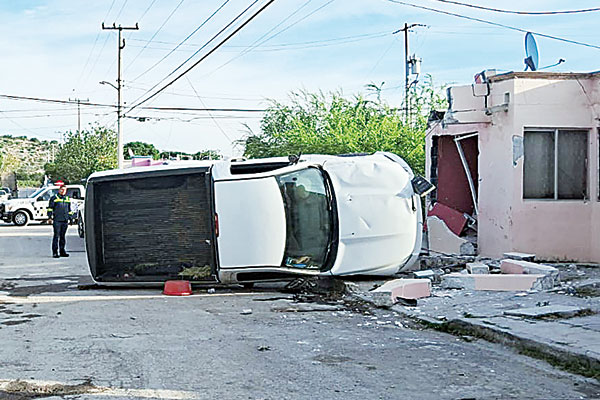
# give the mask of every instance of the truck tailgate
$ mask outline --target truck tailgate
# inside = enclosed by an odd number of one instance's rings
[[[195,168],[173,171],[154,171],[132,174],[115,175],[89,181],[85,213],[86,221],[85,232],[89,263],[93,278],[100,282],[162,282],[169,279],[213,280],[215,275],[214,226],[212,199],[212,188],[208,169]]]

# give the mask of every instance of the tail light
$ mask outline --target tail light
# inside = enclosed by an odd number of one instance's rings
[[[215,234],[217,238],[219,235],[219,223],[218,214],[215,213],[214,218],[215,230]]]

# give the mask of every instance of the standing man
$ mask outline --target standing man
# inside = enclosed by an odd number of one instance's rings
[[[69,220],[72,216],[70,200],[66,194],[67,188],[62,184],[58,190],[58,194],[51,197],[47,211],[49,218],[53,225],[53,233],[52,250],[54,258],[65,257],[69,257],[69,254],[65,250],[66,241],[65,237],[68,226]]]

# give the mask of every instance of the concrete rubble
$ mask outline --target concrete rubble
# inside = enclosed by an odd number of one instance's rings
[[[544,264],[532,262],[536,255],[524,253],[505,253],[503,259],[488,259],[480,257],[458,256],[424,257],[421,261],[421,271],[413,271],[409,276],[413,279],[396,279],[385,283],[373,291],[354,282],[354,295],[377,306],[387,308],[426,326],[461,336],[483,339],[508,345],[531,356],[545,360],[565,370],[600,379],[600,283],[600,266],[588,264]],[[415,303],[409,304],[403,301],[401,295],[414,299]],[[413,281],[424,281],[421,287]],[[408,292],[418,287],[423,289]]]

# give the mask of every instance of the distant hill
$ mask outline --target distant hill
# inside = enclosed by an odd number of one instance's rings
[[[3,172],[17,172],[17,178],[20,182],[19,186],[36,186],[40,184],[44,173],[44,165],[48,162],[53,160],[53,155],[58,145],[58,141],[52,141],[40,140],[36,138],[29,138],[22,136],[4,135],[0,137],[0,154],[2,158],[3,164],[2,168]],[[39,180],[39,183],[35,182]]]

